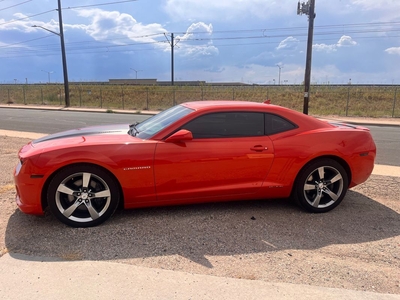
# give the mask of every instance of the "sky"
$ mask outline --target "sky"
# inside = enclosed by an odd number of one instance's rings
[[[172,49],[174,60],[174,81],[235,82],[250,84],[301,84],[304,80],[309,19],[307,15],[297,15],[297,0],[140,0],[134,1],[112,0],[61,0],[68,75],[70,82],[105,81],[112,79],[156,79],[160,81],[171,81]],[[311,80],[315,84],[400,84],[400,0],[315,0],[315,10]],[[0,83],[32,83],[63,82],[63,75],[57,0],[0,0]]]

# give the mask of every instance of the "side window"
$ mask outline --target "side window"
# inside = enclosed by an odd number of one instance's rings
[[[186,129],[192,132],[194,138],[218,138],[235,137],[258,136],[264,135],[264,113],[248,112],[223,112],[221,113],[213,113],[201,116],[182,126],[183,129]]]
[[[267,135],[270,135],[287,131],[293,129],[298,127],[289,121],[277,115],[271,114],[266,114],[265,117],[265,131]]]

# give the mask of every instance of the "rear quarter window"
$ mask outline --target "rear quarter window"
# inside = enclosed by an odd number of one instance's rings
[[[266,114],[265,117],[265,133],[266,135],[270,135],[279,133],[291,130],[297,128],[298,126],[286,119],[280,116],[272,114]]]

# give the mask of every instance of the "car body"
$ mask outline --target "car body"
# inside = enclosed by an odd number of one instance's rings
[[[21,211],[29,214],[42,215],[47,206],[60,221],[75,227],[86,227],[98,225],[110,217],[119,205],[127,209],[143,207],[235,200],[283,198],[293,197],[304,209],[313,212],[326,212],[337,206],[346,194],[347,189],[366,181],[372,172],[376,153],[376,146],[367,128],[345,124],[332,124],[283,107],[269,104],[243,101],[199,101],[180,104],[158,114],[141,123],[90,127],[54,134],[32,141],[19,150],[19,163],[15,169],[16,201]]]

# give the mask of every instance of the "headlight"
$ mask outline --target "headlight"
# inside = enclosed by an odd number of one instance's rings
[[[19,176],[18,175],[21,169],[23,162],[24,161],[20,160],[15,169],[15,176]]]

